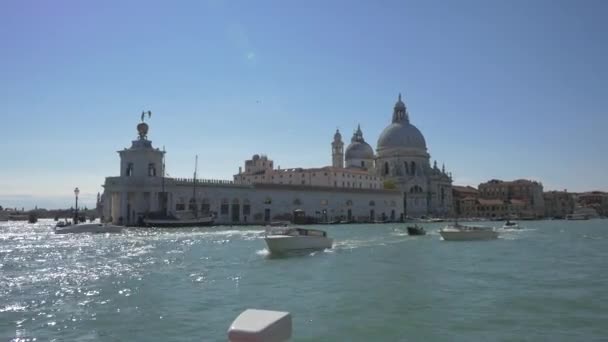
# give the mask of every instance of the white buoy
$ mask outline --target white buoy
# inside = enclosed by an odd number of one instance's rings
[[[247,309],[238,316],[232,323],[228,331],[228,340],[231,342],[284,342],[291,338],[292,330],[292,322],[290,313],[277,311],[251,309]]]

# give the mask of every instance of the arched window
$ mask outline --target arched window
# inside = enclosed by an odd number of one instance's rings
[[[361,161],[361,167],[365,167],[365,162],[363,161]]]
[[[416,164],[413,160],[411,163],[410,171],[412,175],[416,175],[417,171],[416,168]]]
[[[389,173],[389,166],[388,162],[385,162],[384,167],[384,175],[388,175]]]
[[[220,210],[220,214],[223,215],[228,215],[229,211],[229,200],[227,199],[222,199]]]
[[[243,215],[250,215],[251,213],[251,206],[249,200],[245,199],[243,202]]]
[[[152,177],[156,176],[156,171],[155,164],[153,163],[149,163],[148,166],[148,176]]]
[[[404,162],[404,166],[405,174],[408,175],[410,174],[408,164],[407,162]]]
[[[420,186],[416,185],[414,186],[410,189],[410,193],[413,194],[422,193],[423,191],[423,190]]]
[[[209,199],[206,199],[206,198],[202,200],[201,208],[201,212],[206,214],[210,212],[210,206]]]
[[[126,171],[126,176],[129,177],[133,175],[133,163],[128,163]]]

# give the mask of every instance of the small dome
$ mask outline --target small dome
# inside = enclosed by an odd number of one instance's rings
[[[373,150],[371,146],[365,142],[355,141],[348,145],[345,155],[345,160],[356,159],[374,159],[374,154]]]
[[[350,143],[346,149],[345,158],[347,161],[351,159],[374,159],[374,153],[372,148],[369,144],[365,142],[362,131],[359,124],[357,129],[354,133]]]
[[[377,146],[378,150],[390,148],[414,148],[426,150],[426,143],[424,138],[420,131],[413,125],[407,122],[396,122],[385,128],[379,137]]]

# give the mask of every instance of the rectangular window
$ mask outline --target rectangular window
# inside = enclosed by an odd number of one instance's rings
[[[210,209],[210,205],[205,203],[201,205],[201,209],[202,213],[209,213]]]
[[[229,211],[229,205],[227,204],[222,204],[220,208],[220,214],[223,215],[228,215]]]
[[[179,204],[176,204],[176,211],[186,210],[185,209],[185,204],[181,203],[177,203]]]
[[[243,215],[250,215],[251,210],[251,206],[249,204],[245,204],[244,206],[243,204]]]

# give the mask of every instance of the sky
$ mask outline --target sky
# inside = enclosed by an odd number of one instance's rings
[[[608,84],[608,2],[600,0],[422,1],[345,1],[341,0],[277,1],[55,1],[3,0],[0,5],[0,204],[6,207],[67,207],[73,204],[73,187],[80,187],[82,204],[92,206],[105,177],[119,175],[118,150],[128,146],[137,135],[135,127],[143,110],[152,110],[149,137],[156,147],[167,149],[167,172],[170,176],[191,177],[198,153],[200,178],[229,179],[254,153],[265,153],[281,167],[314,167],[330,165],[332,135],[338,127],[347,142],[359,123],[367,141],[375,148],[380,133],[390,122],[394,103],[401,91],[413,124],[424,134],[431,157],[453,174],[454,184],[475,186],[490,179],[534,179],[542,182],[546,190],[608,190],[607,170]]]

